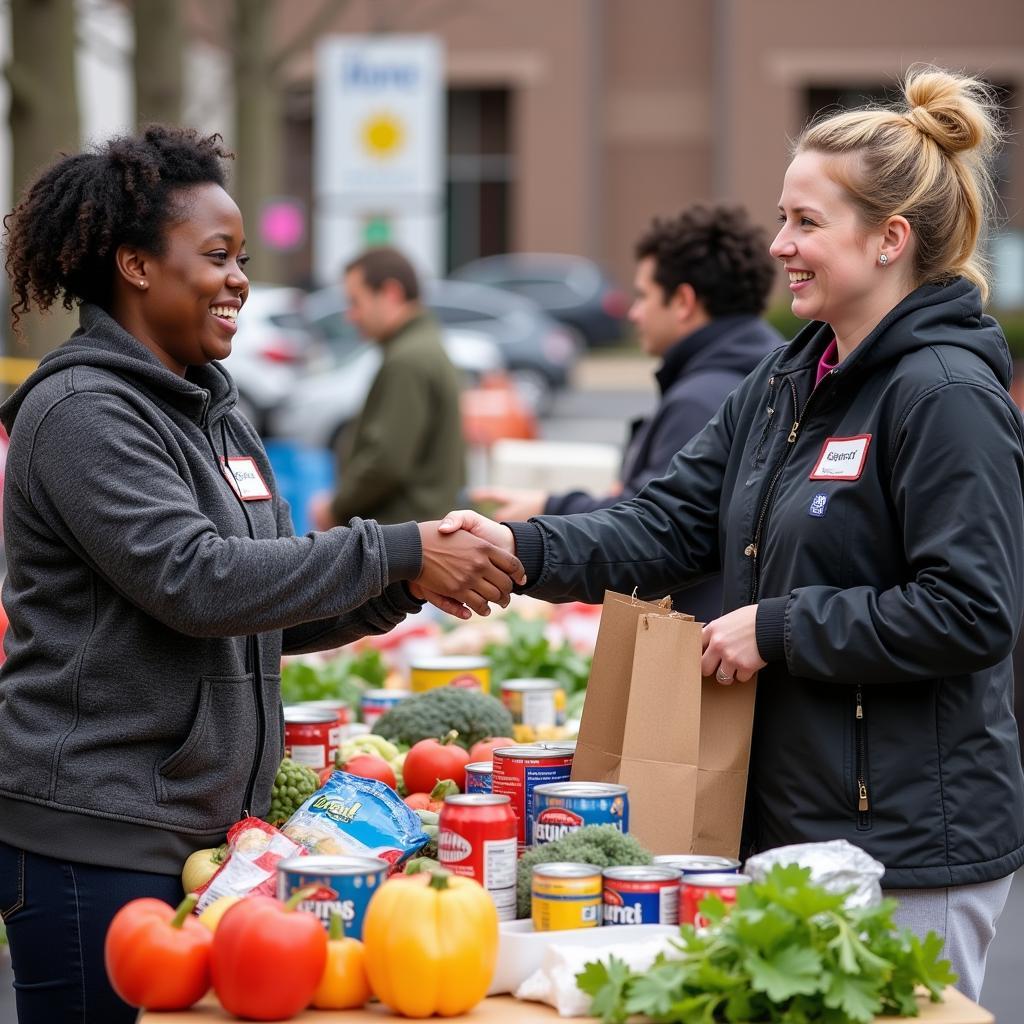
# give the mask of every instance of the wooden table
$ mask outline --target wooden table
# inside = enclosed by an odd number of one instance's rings
[[[497,996],[486,999],[469,1014],[456,1017],[431,1019],[452,1024],[542,1024],[562,1020],[554,1009],[543,1004],[519,1001],[509,996]],[[921,998],[921,1015],[917,1018],[880,1017],[876,1023],[918,1021],[922,1024],[994,1024],[994,1017],[950,987],[945,994],[945,1002],[935,1005]],[[154,1013],[142,1012],[137,1024],[211,1024],[235,1019],[220,1008],[211,994],[189,1011]],[[406,1020],[392,1016],[381,1004],[373,1004],[362,1010],[329,1011],[307,1010],[292,1019],[303,1024],[380,1024],[384,1021]],[[575,1018],[582,1021],[590,1018]]]

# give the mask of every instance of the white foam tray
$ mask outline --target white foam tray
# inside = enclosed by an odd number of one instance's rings
[[[529,919],[500,923],[498,962],[494,978],[487,995],[514,993],[521,983],[541,967],[546,949],[554,945],[586,946],[598,949],[635,941],[639,942],[665,936],[679,936],[678,926],[657,924],[602,926],[590,928],[542,932],[535,932]]]

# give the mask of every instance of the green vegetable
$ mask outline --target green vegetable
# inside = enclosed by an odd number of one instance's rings
[[[514,612],[504,617],[510,631],[507,643],[491,643],[485,646],[483,653],[490,659],[492,684],[496,685],[509,678],[541,678],[558,680],[567,694],[586,688],[592,657],[579,654],[567,642],[555,648],[545,636],[546,623],[539,620],[526,620]]]
[[[439,813],[423,809],[418,809],[413,812],[418,816],[423,830],[429,837],[429,842],[418,851],[417,856],[421,858],[432,859],[437,859],[438,853]]]
[[[633,974],[623,962],[612,957],[608,965],[590,963],[576,976],[578,987],[593,997],[591,1012],[608,1024],[623,1024],[631,1014],[645,1014],[656,1022],[711,1024],[715,1022],[821,1022],[825,1024],[867,1024],[878,1015],[918,1016],[914,987],[923,984],[937,1002],[944,987],[956,981],[948,961],[938,959],[944,941],[932,932],[923,940],[893,924],[896,900],[886,900],[877,908],[845,909],[844,898],[810,882],[810,870],[796,865],[773,866],[763,882],[742,886],[731,914],[717,897],[708,897],[699,906],[712,925],[706,934],[698,935],[692,926],[684,925],[673,959],[660,955],[651,969]]]
[[[652,862],[651,854],[634,837],[622,833],[615,825],[590,825],[577,830],[556,841],[531,848],[524,853],[517,863],[517,916],[522,919],[531,915],[532,868],[539,864],[563,861],[585,863],[600,868],[629,865],[646,865]]]
[[[283,664],[281,675],[282,699],[286,704],[338,698],[345,701],[355,717],[359,713],[362,694],[368,689],[382,686],[387,674],[387,668],[379,651],[368,649],[356,655],[346,653],[319,665],[298,661],[289,661]]]
[[[474,690],[445,686],[409,698],[380,717],[374,725],[374,732],[396,743],[411,746],[423,739],[443,737],[453,730],[458,732],[457,744],[467,749],[480,740],[490,737],[512,735],[513,722],[510,712],[498,699]]]
[[[273,786],[270,810],[264,820],[276,826],[283,824],[319,786],[317,773],[305,766],[294,763],[290,758],[285,758],[281,763]]]

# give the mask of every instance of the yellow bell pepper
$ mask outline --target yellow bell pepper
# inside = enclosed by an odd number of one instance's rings
[[[427,873],[393,877],[371,898],[363,925],[367,972],[374,994],[391,1009],[406,1017],[453,1016],[466,1013],[484,998],[494,975],[498,948],[498,916],[490,895],[477,881],[438,870]]]
[[[322,978],[313,996],[311,1006],[320,1009],[344,1009],[361,1007],[368,1001],[371,993],[366,971],[364,945],[358,939],[344,936],[341,915],[336,911],[331,911],[327,960]]]

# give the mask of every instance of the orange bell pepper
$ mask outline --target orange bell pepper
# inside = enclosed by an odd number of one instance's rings
[[[155,1010],[175,1010],[188,1008],[202,997],[210,987],[210,952],[213,935],[191,913],[199,897],[190,893],[176,909],[158,898],[141,898],[132,900],[117,911],[107,931],[104,948],[106,970],[114,990],[128,1005]]]
[[[365,949],[361,941],[344,935],[342,917],[337,911],[332,911],[328,936],[327,962],[319,985],[312,998],[312,1006],[319,1009],[344,1009],[361,1007],[367,1002],[371,994],[365,963]]]

